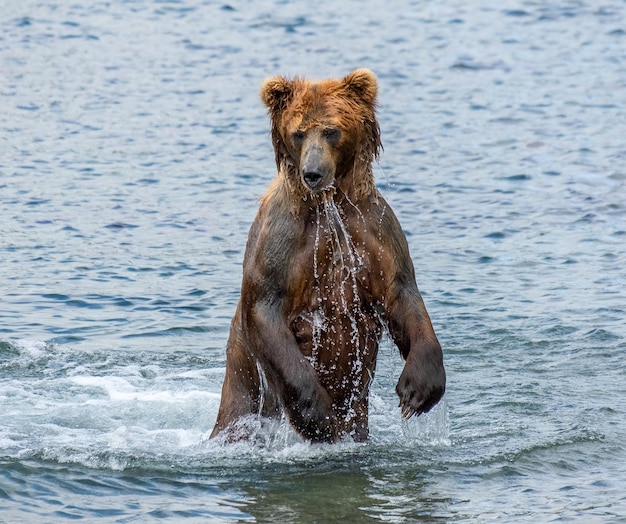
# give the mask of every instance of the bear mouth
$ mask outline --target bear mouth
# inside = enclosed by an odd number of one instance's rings
[[[308,188],[312,190],[317,190],[322,189],[324,177],[323,174],[316,171],[308,171],[303,173],[303,179]]]
[[[309,195],[313,197],[323,197],[328,194],[334,192],[335,187],[332,182],[328,183],[321,182],[317,185],[315,187],[311,187],[307,182],[304,182],[304,186]]]
[[[300,178],[304,188],[312,194],[318,194],[323,193],[334,187],[335,176],[333,172],[307,171],[301,170],[300,174]]]

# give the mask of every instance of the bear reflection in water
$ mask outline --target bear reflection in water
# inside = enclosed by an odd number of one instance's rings
[[[388,331],[406,362],[396,387],[402,415],[407,418],[429,411],[443,396],[446,380],[442,352],[418,288],[407,242],[398,220],[374,184],[372,163],[381,150],[380,132],[375,113],[378,81],[370,70],[357,69],[342,79],[330,79],[318,82],[278,77],[265,80],[260,94],[269,112],[278,175],[261,202],[259,211],[250,230],[244,259],[241,295],[232,323],[227,347],[226,370],[220,407],[212,436],[221,434],[227,442],[247,437],[239,422],[251,415],[276,418],[284,415],[303,438],[313,442],[334,442],[347,437],[361,442],[368,438],[368,396],[375,369],[379,343],[384,330]]]

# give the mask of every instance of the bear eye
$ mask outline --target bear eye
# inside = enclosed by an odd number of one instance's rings
[[[336,142],[339,140],[340,136],[340,131],[336,128],[327,128],[323,130],[323,136],[328,140],[332,142]]]
[[[292,138],[295,144],[301,144],[303,141],[305,136],[305,132],[301,130],[298,130],[292,133]]]

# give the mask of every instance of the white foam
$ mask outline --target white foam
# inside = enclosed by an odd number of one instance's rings
[[[50,352],[51,346],[42,341],[25,339],[22,339],[15,341],[14,346],[19,352],[21,356],[34,360],[41,358]]]
[[[109,399],[113,401],[163,402],[185,402],[190,400],[205,399],[215,400],[220,398],[220,393],[195,389],[187,390],[145,389],[134,385],[127,379],[120,377],[77,376],[70,378],[71,382],[83,387],[100,389],[105,392]],[[99,398],[93,401],[100,402]]]
[[[67,347],[50,345],[37,341],[20,341],[16,346],[15,363],[29,373],[0,382],[0,416],[4,422],[0,430],[0,448],[5,456],[27,459],[32,458],[79,464],[89,467],[121,470],[141,464],[171,464],[177,467],[193,467],[232,461],[238,464],[249,459],[282,463],[313,460],[336,454],[359,452],[369,445],[377,446],[411,441],[420,445],[441,442],[448,411],[434,411],[417,421],[402,422],[393,390],[376,386],[371,396],[371,441],[368,445],[345,442],[333,445],[307,443],[295,432],[285,418],[273,421],[254,417],[250,422],[253,436],[250,440],[226,445],[218,439],[209,439],[217,415],[224,367],[196,369],[191,367],[176,369],[148,356],[143,364],[125,362],[124,358],[111,358],[111,353],[82,355]]]

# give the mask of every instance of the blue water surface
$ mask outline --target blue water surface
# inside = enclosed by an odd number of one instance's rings
[[[626,518],[626,140],[626,4],[616,0],[349,1],[320,3],[299,1],[117,0],[108,2],[4,0],[0,20],[0,522],[363,522],[624,522]],[[259,200],[275,172],[266,113],[257,92],[267,76],[339,77],[358,67],[370,67],[379,77],[379,116],[385,152],[375,169],[378,184],[405,228],[423,295],[444,350],[449,386],[443,403],[421,419],[402,422],[393,389],[403,366],[396,348],[385,339],[371,396],[371,443],[329,446],[304,444],[284,423],[260,428],[256,442],[224,447],[208,439],[217,413],[230,320],[238,299],[244,246]]]

